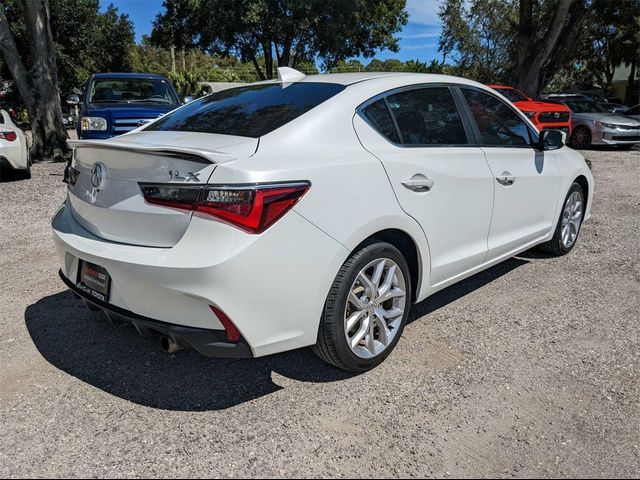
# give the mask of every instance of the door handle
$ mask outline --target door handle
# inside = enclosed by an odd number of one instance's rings
[[[401,182],[403,186],[410,190],[418,192],[426,192],[430,191],[434,184],[433,180],[421,174],[415,174],[411,179],[407,180]]]
[[[496,180],[501,184],[506,186],[510,186],[514,184],[516,179],[516,177],[512,175],[511,174],[510,172],[506,171],[500,175],[496,177]]]

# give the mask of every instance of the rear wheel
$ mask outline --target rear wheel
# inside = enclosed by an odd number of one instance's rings
[[[560,256],[567,254],[572,250],[577,241],[584,215],[585,207],[585,202],[584,193],[581,186],[577,183],[573,183],[565,199],[564,205],[553,236],[551,240],[538,246],[540,250],[551,255]]]
[[[588,127],[580,126],[575,128],[570,138],[570,144],[572,148],[577,149],[585,149],[591,146],[591,133]]]
[[[387,243],[377,242],[366,245],[354,253],[341,268],[328,295],[321,321],[317,343],[312,349],[323,360],[341,369],[356,372],[366,371],[380,364],[394,349],[402,333],[408,316],[411,303],[411,283],[408,265],[404,257],[397,248]]]

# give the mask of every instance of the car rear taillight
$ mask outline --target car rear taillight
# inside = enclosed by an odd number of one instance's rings
[[[224,220],[251,233],[261,233],[272,225],[295,205],[310,187],[310,183],[305,181],[274,184],[261,184],[249,186],[183,186],[168,184],[140,184],[145,200],[152,204],[192,211]]]
[[[6,132],[0,132],[0,139],[3,139],[9,141],[14,141],[17,139],[17,135],[16,132],[10,131]]]

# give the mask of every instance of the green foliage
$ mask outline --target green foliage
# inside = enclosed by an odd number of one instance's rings
[[[231,56],[210,55],[197,49],[190,50],[179,50],[175,51],[177,70],[181,72],[181,66],[184,62],[186,71],[194,75],[202,81],[219,82],[250,82],[258,80],[253,65],[244,63]],[[171,56],[169,48],[162,48],[151,45],[148,38],[144,38],[142,44],[131,46],[131,59],[133,71],[149,73],[155,73],[167,76],[171,74]],[[182,54],[185,58],[183,63]]]
[[[321,0],[167,0],[164,5],[166,11],[157,17],[152,35],[153,42],[158,46],[194,42],[210,53],[231,54],[237,57],[244,63],[252,63],[261,77],[272,78],[275,72],[274,65],[296,67],[301,63],[309,67],[316,55],[322,60],[325,68],[332,68],[345,58],[362,55],[368,57],[373,55],[378,47],[398,51],[398,39],[394,36],[406,23],[405,0],[345,0],[328,2]],[[181,7],[184,14],[178,19],[176,13]]]
[[[455,62],[457,74],[483,82],[506,82],[513,73],[515,48],[517,16],[518,12],[517,3],[512,0],[445,0],[441,5],[439,13],[442,23],[442,33],[440,37],[439,50],[446,56]]]
[[[50,0],[50,24],[55,47],[60,90],[65,94],[73,88],[81,86],[91,73],[103,71],[128,71],[132,68],[129,53],[134,40],[133,24],[126,15],[121,15],[114,6],[110,5],[104,13],[100,12],[98,0]],[[28,48],[29,40],[22,14],[15,0],[6,0],[5,10],[10,21],[10,26],[24,62],[29,65],[30,61]],[[0,75],[4,78],[9,78],[2,68]]]
[[[581,17],[581,23],[568,38],[561,38],[557,52],[552,52],[553,60],[550,77],[543,79],[542,86],[549,84],[548,90],[563,89],[578,85],[599,85],[606,88],[611,82],[616,67],[622,64],[640,60],[640,0],[573,0],[572,9],[586,11]],[[439,48],[443,55],[454,63],[453,72],[459,75],[485,82],[515,83],[517,78],[518,52],[518,29],[520,0],[443,0],[439,13],[442,23],[442,31]],[[537,27],[532,33],[534,44],[545,46],[545,35],[552,23],[558,0],[533,0],[533,18]]]
[[[200,92],[200,83],[204,80],[197,72],[184,71],[186,72],[169,72],[168,77],[172,82],[179,93],[182,97],[189,96],[194,96]]]

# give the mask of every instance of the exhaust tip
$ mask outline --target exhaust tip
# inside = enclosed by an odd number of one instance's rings
[[[164,335],[160,339],[160,343],[161,347],[165,352],[169,354],[173,354],[183,349],[184,347],[180,342],[175,340],[173,337]]]

